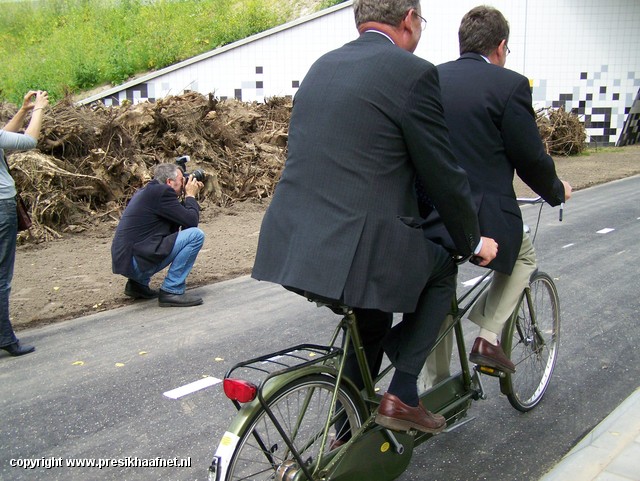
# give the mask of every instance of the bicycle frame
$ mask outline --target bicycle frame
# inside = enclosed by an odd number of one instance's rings
[[[236,371],[250,369],[264,375],[257,387],[255,399],[243,404],[236,400],[232,401],[238,412],[226,434],[229,440],[226,444],[231,445],[235,438],[230,434],[239,432],[259,410],[264,410],[278,430],[305,477],[310,480],[321,473],[331,473],[341,462],[345,470],[351,469],[349,465],[359,463],[359,456],[344,456],[351,449],[343,449],[338,452],[324,453],[323,449],[336,416],[337,389],[334,393],[329,413],[322,434],[321,451],[314,467],[308,467],[269,407],[267,400],[294,379],[311,374],[322,374],[334,377],[336,385],[347,385],[358,392],[354,384],[343,375],[346,347],[353,348],[365,387],[360,391],[363,405],[359,408],[370,415],[346,444],[355,450],[365,433],[373,430],[378,439],[381,435],[393,448],[404,470],[410,459],[413,447],[429,439],[433,435],[428,433],[417,433],[405,434],[389,431],[376,425],[373,421],[381,396],[376,394],[375,387],[392,369],[391,365],[387,366],[376,378],[372,378],[356,324],[356,317],[352,310],[340,306],[343,311],[343,316],[335,330],[328,345],[302,344],[283,350],[274,352],[236,364],[225,374],[225,380],[232,378]],[[472,400],[485,398],[477,373],[472,373],[467,359],[461,320],[466,313],[488,285],[489,272],[459,299],[452,299],[453,323],[439,335],[432,350],[452,331],[455,333],[460,361],[460,371],[434,386],[420,397],[430,409],[445,415],[449,427],[464,418]],[[216,453],[210,469],[211,479],[224,479],[226,457]],[[312,298],[308,298],[320,306],[336,307]],[[230,457],[233,450],[226,449]]]

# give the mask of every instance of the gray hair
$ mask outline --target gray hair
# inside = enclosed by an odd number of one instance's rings
[[[509,34],[509,26],[508,22],[499,10],[489,6],[478,6],[469,11],[462,19],[458,34],[460,47],[460,55],[468,52],[481,54],[487,56],[491,54],[500,44],[505,39],[508,44]]]
[[[167,163],[155,165],[154,172],[154,179],[164,184],[167,180],[176,178],[178,170],[181,170],[177,164]]]
[[[410,9],[414,9],[420,13],[420,0],[353,0],[353,6],[356,26],[358,27],[364,23],[369,22],[375,22],[390,25],[395,27],[400,23]]]

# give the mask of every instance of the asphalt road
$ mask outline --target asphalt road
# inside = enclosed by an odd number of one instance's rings
[[[23,342],[36,344],[37,352],[20,359],[0,355],[0,480],[206,480],[206,471],[219,440],[235,411],[216,382],[234,362],[305,341],[325,343],[338,317],[277,286],[244,277],[195,290],[205,298],[205,305],[184,309],[162,309],[153,301],[19,333]],[[435,438],[417,448],[403,480],[536,480],[640,384],[640,330],[638,326],[638,239],[640,235],[640,176],[577,192],[566,207],[563,223],[557,221],[557,209],[545,208],[536,245],[541,269],[555,277],[560,292],[562,313],[561,353],[552,382],[542,403],[529,414],[517,413],[499,393],[497,381],[487,377],[484,383],[489,399],[474,403],[469,414],[473,421],[454,431]],[[157,458],[185,460],[191,467],[130,467],[134,464],[157,463]],[[122,465],[114,467],[66,467],[75,460]],[[460,283],[478,275],[477,268],[463,268],[460,273]],[[470,344],[477,331],[471,326],[466,332]],[[533,220],[534,208],[525,208],[525,218]],[[185,386],[189,394],[174,390]],[[213,385],[202,389],[196,382]]]

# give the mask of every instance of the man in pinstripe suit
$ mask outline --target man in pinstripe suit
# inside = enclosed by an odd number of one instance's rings
[[[445,426],[444,417],[428,412],[418,401],[416,380],[455,293],[456,268],[445,248],[423,238],[414,188],[415,176],[419,176],[429,197],[442,216],[459,252],[469,255],[476,254],[484,265],[495,257],[498,245],[491,239],[481,237],[466,173],[455,165],[441,106],[437,71],[432,64],[412,54],[420,38],[423,24],[419,0],[354,0],[354,14],[360,38],[318,59],[308,72],[294,100],[289,132],[288,159],[263,223],[252,277],[340,301],[354,308],[371,370],[378,371],[383,348],[396,370],[380,406],[376,422],[392,429],[438,432]],[[403,320],[391,329],[393,312],[404,313]],[[348,374],[359,383],[352,362]]]

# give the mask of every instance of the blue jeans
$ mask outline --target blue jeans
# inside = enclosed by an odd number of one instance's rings
[[[14,198],[8,199],[0,199],[0,348],[17,342],[9,317],[9,300],[14,269],[16,249],[17,226],[16,203]]]
[[[173,294],[184,294],[186,287],[186,279],[191,270],[204,241],[204,232],[196,227],[182,230],[178,235],[172,251],[164,261],[157,265],[153,269],[144,272],[139,269],[138,264],[134,255],[133,262],[133,266],[136,276],[130,278],[143,285],[148,286],[152,276],[166,267],[170,265],[169,269],[161,287],[162,290]]]

